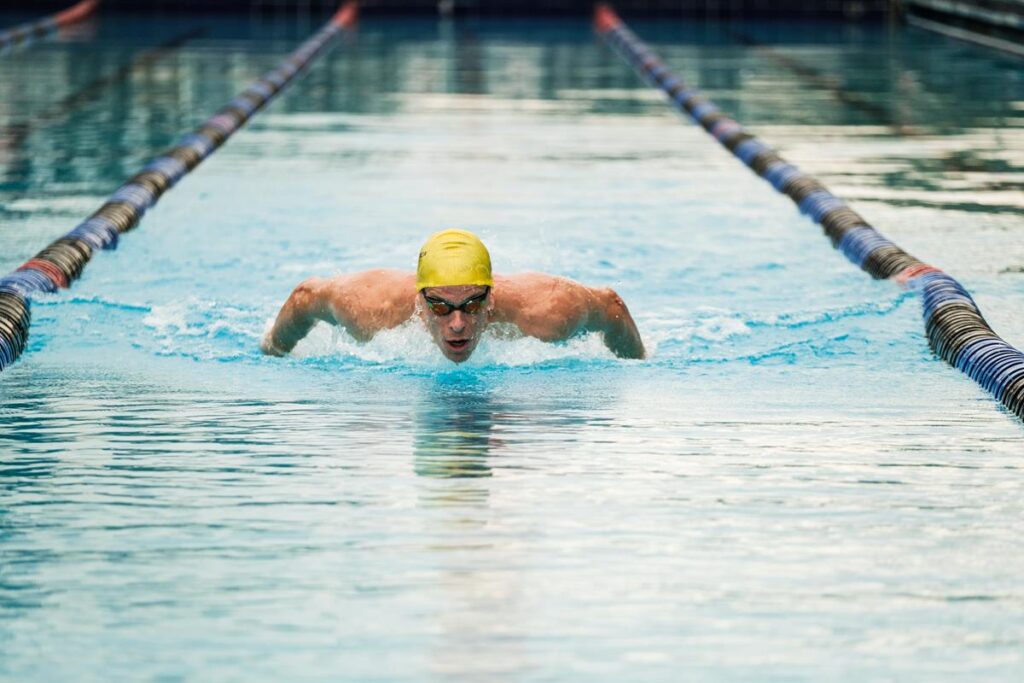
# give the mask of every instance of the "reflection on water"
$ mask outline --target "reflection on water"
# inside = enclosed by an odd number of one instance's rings
[[[497,405],[487,384],[474,378],[443,375],[425,386],[414,408],[414,471],[422,479],[419,500],[425,512],[434,507],[451,511],[439,518],[427,512],[432,522],[425,530],[437,567],[432,581],[444,604],[436,613],[438,637],[431,650],[429,669],[436,675],[450,676],[473,670],[481,658],[489,662],[488,668],[508,666],[512,672],[522,668],[522,646],[518,643],[497,641],[494,614],[502,614],[501,629],[515,628],[521,617],[515,596],[521,591],[519,575],[494,569],[515,564],[517,556],[487,532],[494,515],[488,510],[492,469],[489,463]]]
[[[441,383],[433,386],[431,391],[419,401],[415,415],[415,473],[421,476],[436,478],[466,478],[489,477],[492,473],[487,461],[491,446],[495,406],[489,393],[482,384],[471,380],[469,387],[462,384],[448,385]]]
[[[442,603],[434,615],[437,636],[431,647],[428,670],[449,680],[514,679],[542,664],[528,645],[533,611],[527,566],[547,559],[531,548],[536,534],[544,532],[531,517],[539,511],[532,510],[508,506],[517,484],[509,484],[530,468],[523,451],[545,450],[562,451],[581,440],[605,441],[600,432],[611,428],[603,416],[616,401],[615,392],[595,381],[582,381],[583,394],[559,395],[556,400],[542,401],[520,394],[524,388],[459,371],[436,376],[421,386],[414,407],[414,468],[419,480],[423,540],[435,567],[429,583]],[[585,524],[585,520],[570,520],[570,524]],[[501,498],[492,504],[495,490]]]

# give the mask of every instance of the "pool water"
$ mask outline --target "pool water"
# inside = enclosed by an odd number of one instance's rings
[[[915,295],[867,277],[831,248],[818,227],[650,90],[580,20],[436,22],[365,16],[356,34],[319,59],[302,79],[160,202],[114,252],[99,254],[72,289],[34,301],[30,349],[0,379],[0,680],[350,680],[355,681],[1020,680],[1024,673],[1024,479],[1021,423],[970,380],[935,358],[928,348]],[[630,22],[677,74],[829,187],[909,252],[946,270],[971,289],[994,330],[1024,346],[1024,74],[1018,61],[919,31],[882,25],[694,23]],[[112,17],[0,60],[0,270],[7,273],[95,209],[122,181],[274,65],[318,25],[321,17],[253,15],[238,19]],[[445,362],[414,324],[362,344],[320,327],[287,359],[261,357],[257,341],[292,288],[304,278],[384,266],[411,270],[424,237],[448,225],[473,229],[489,244],[497,273],[542,270],[617,289],[630,307],[651,353],[646,361],[617,361],[595,337],[558,345],[490,338],[462,367]]]

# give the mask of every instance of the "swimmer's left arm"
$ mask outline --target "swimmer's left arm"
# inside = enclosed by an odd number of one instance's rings
[[[625,303],[613,289],[590,289],[591,304],[586,326],[587,331],[603,333],[606,346],[620,358],[633,359],[644,359],[645,349],[637,327]]]
[[[609,289],[591,288],[566,278],[530,274],[522,276],[517,286],[494,295],[498,300],[496,321],[515,323],[522,333],[550,342],[564,341],[582,332],[601,333],[608,348],[620,358],[641,359],[645,357],[645,350],[637,328],[625,304],[615,291]]]

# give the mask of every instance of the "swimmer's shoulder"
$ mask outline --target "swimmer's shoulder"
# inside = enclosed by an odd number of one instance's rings
[[[585,292],[588,288],[572,279],[566,277],[537,272],[527,272],[508,275],[494,275],[494,290],[497,297],[513,302],[520,306],[540,300],[570,296]]]
[[[528,272],[505,276],[494,275],[495,321],[516,323],[525,333],[544,338],[549,336],[560,337],[566,335],[568,329],[577,327],[584,312],[587,298],[587,288],[579,283],[568,278],[544,273]]]
[[[405,271],[390,269],[372,269],[353,273],[341,274],[319,280],[321,287],[337,295],[347,295],[391,298],[395,296],[408,297],[415,295],[415,274]]]
[[[374,269],[354,273],[338,275],[327,279],[322,283],[325,294],[330,300],[339,320],[344,319],[350,330],[359,330],[364,334],[356,336],[371,335],[376,331],[397,326],[413,315],[415,304],[415,274],[404,271],[387,269]]]

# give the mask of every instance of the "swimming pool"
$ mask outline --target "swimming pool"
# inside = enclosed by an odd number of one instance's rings
[[[971,381],[932,356],[923,335],[917,299],[856,270],[782,197],[666,106],[578,21],[442,22],[366,17],[355,40],[344,42],[164,199],[115,252],[100,254],[74,288],[34,303],[30,350],[1,376],[0,677],[18,680],[139,678],[421,680],[678,680],[822,679],[1017,680],[1022,672],[1021,424]],[[1021,219],[1024,97],[1018,62],[922,33],[865,26],[629,22],[673,68],[799,166],[819,177],[897,242],[965,282],[998,333],[1024,344]],[[244,20],[107,18],[68,41],[44,43],[0,61],[2,272],[8,272],[93,210],[120,182],[246,87],[316,28],[320,22],[255,16]],[[320,329],[289,360],[260,357],[257,339],[290,289],[304,277],[380,266],[410,268],[426,234],[449,224],[478,230],[491,249],[496,271],[544,270],[615,287],[630,305],[653,356],[644,362],[615,361],[591,338],[560,346],[490,340],[466,366],[445,365],[415,328],[396,330],[363,347]]]

